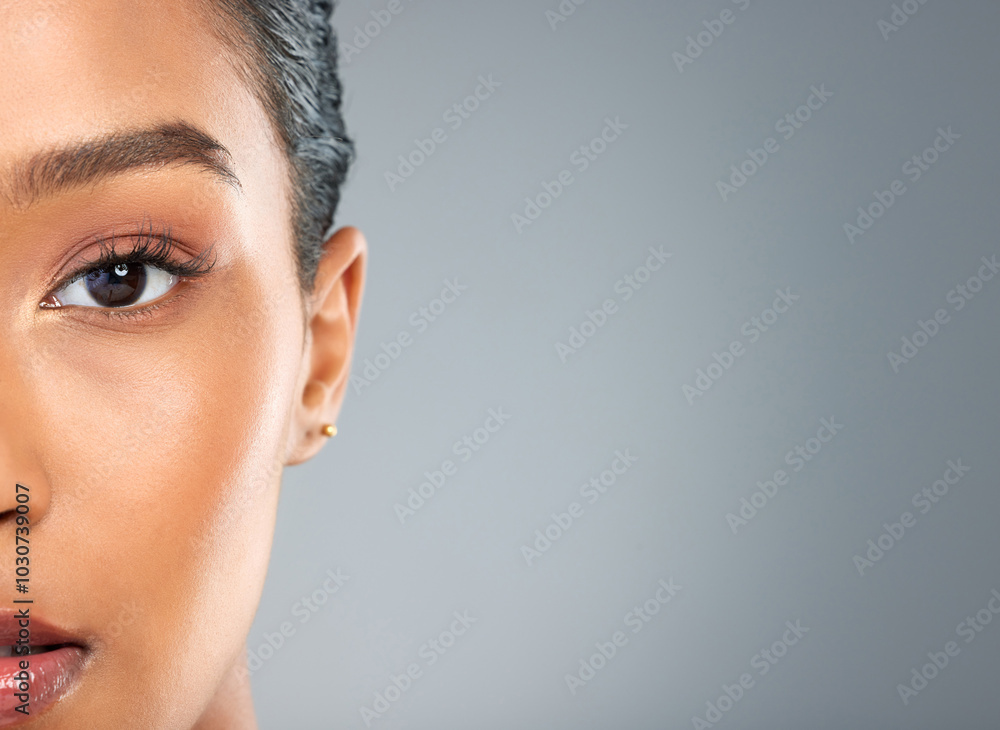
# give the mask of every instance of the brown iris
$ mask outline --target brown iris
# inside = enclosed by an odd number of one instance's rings
[[[85,276],[85,285],[88,292],[99,305],[107,307],[121,307],[131,305],[141,297],[147,281],[146,266],[141,263],[120,263],[110,267],[91,272]]]

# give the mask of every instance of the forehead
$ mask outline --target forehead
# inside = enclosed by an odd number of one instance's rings
[[[237,172],[260,164],[262,154],[274,153],[271,130],[260,105],[232,67],[225,45],[211,31],[207,16],[212,6],[203,0],[0,0],[0,100],[0,170],[41,150],[62,147],[77,140],[95,138],[117,131],[183,122],[206,132],[232,152]]]

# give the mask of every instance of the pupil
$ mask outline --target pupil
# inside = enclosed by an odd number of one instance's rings
[[[109,269],[104,269],[90,273],[86,277],[86,287],[88,292],[99,305],[109,307],[122,307],[130,305],[140,298],[145,287],[147,277],[144,264],[138,263],[120,263]]]

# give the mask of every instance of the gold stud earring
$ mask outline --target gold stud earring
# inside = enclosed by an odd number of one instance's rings
[[[322,435],[328,437],[332,437],[337,435],[338,430],[336,426],[332,424],[324,424],[320,430]]]

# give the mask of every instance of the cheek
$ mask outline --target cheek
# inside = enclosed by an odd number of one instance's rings
[[[113,504],[114,510],[94,510],[91,520],[122,520],[154,530],[168,530],[175,537],[185,532],[195,535],[222,507],[248,499],[247,488],[278,477],[282,453],[275,451],[286,423],[297,366],[296,339],[291,314],[261,301],[250,302],[236,292],[255,292],[254,286],[226,286],[235,296],[218,297],[218,305],[197,307],[197,313],[169,332],[89,335],[86,331],[74,334],[58,362],[54,362],[56,387],[48,386],[42,404],[54,432],[69,434],[62,463],[73,467],[58,475],[69,483],[51,485],[55,504],[65,495],[95,498],[98,485],[106,508]]]
[[[93,630],[122,661],[124,653],[148,666],[191,666],[191,653],[200,654],[196,663],[208,673],[238,647],[249,628],[266,571],[289,415],[301,356],[302,326],[296,298],[273,291],[273,285],[247,268],[195,296],[191,314],[169,329],[131,334],[74,332],[52,346],[38,406],[53,437],[46,448],[52,504],[49,516],[52,548],[69,557],[66,580],[90,600],[79,603]],[[113,636],[107,635],[107,606],[129,599],[137,606],[138,620]],[[205,646],[213,647],[219,657],[207,656]]]

